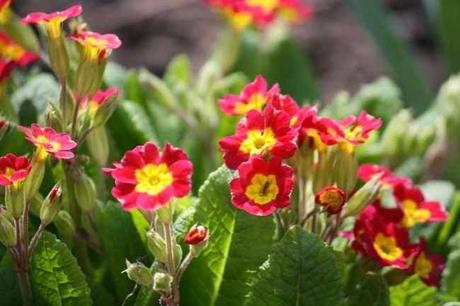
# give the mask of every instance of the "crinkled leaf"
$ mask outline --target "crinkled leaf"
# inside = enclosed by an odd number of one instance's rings
[[[44,232],[32,256],[30,278],[33,291],[34,301],[34,305],[60,306],[63,305],[92,305],[90,294],[90,290],[86,281],[86,277],[81,270],[75,258],[65,244],[59,240],[51,233]]]
[[[194,259],[184,275],[181,285],[181,305],[206,306],[225,306],[230,305],[241,306],[245,300],[245,296],[249,291],[249,285],[250,277],[265,260],[272,244],[274,233],[274,226],[273,219],[269,217],[256,217],[235,209],[230,202],[230,193],[228,184],[232,177],[232,172],[225,167],[221,167],[211,175],[200,190],[200,199],[196,209],[194,220],[205,225],[209,228],[209,243],[207,247],[199,257]]]
[[[459,248],[449,254],[447,261],[446,267],[443,273],[442,282],[442,290],[445,295],[450,299],[455,300],[460,300],[460,246],[457,247]]]
[[[436,300],[436,288],[426,286],[419,278],[418,276],[412,276],[404,281],[404,282],[396,286],[390,288],[390,294],[391,306],[435,306],[439,304]]]
[[[390,304],[389,295],[389,289],[387,284],[382,275],[370,272],[366,273],[358,267],[352,271],[347,283],[347,286],[345,291],[346,299],[346,306],[359,306],[363,305],[370,306],[387,306]]]
[[[250,306],[281,306],[286,305],[319,306],[341,305],[343,301],[342,280],[339,264],[333,250],[329,248],[315,235],[307,232],[296,226],[288,232],[279,243],[274,246],[268,260],[261,266],[252,286],[248,301],[245,305]]]

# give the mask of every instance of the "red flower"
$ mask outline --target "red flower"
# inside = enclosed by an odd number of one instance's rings
[[[1,59],[0,60],[0,86],[10,75],[14,68],[14,64],[13,63],[9,61],[5,61]]]
[[[391,266],[400,269],[406,269],[410,268],[410,262],[417,252],[417,246],[410,244],[408,230],[399,226],[401,215],[399,210],[381,208],[377,201],[372,205],[367,206],[365,210],[360,215],[354,226],[352,248],[364,256],[373,258],[382,265],[387,266]]]
[[[299,129],[299,147],[305,144],[310,148],[315,149],[323,153],[329,146],[337,144],[338,140],[343,137],[343,132],[339,124],[335,121],[333,119],[320,117],[316,116],[316,112],[312,110],[307,109],[307,113],[303,115],[302,122]]]
[[[313,7],[309,5],[305,5],[301,0],[279,0],[280,10],[280,15],[284,17],[291,22],[298,22],[309,19],[313,14]]]
[[[352,115],[342,121],[341,123],[344,127],[345,132],[344,139],[340,143],[340,148],[346,152],[351,153],[354,151],[355,146],[364,143],[369,137],[372,132],[379,128],[382,124],[382,120],[374,117],[362,110],[358,116],[358,117]]]
[[[239,123],[235,134],[222,138],[219,142],[220,148],[224,155],[225,164],[231,169],[235,169],[243,162],[247,161],[251,156],[258,155],[268,155],[277,157],[284,159],[291,157],[295,152],[296,148],[294,141],[297,134],[296,130],[290,127],[290,117],[284,112],[277,111],[270,107],[266,107],[263,112],[255,111],[250,111],[244,119]]]
[[[341,189],[335,186],[327,186],[315,194],[315,200],[316,204],[324,207],[329,214],[336,214],[340,212],[344,204],[345,204],[346,196],[345,192]]]
[[[80,108],[83,109],[87,108],[88,109],[88,113],[90,117],[94,117],[94,116],[101,105],[102,105],[106,102],[111,99],[119,96],[120,95],[120,91],[115,87],[110,87],[105,90],[101,90],[96,92],[90,100],[86,99],[80,104]]]
[[[70,38],[77,42],[83,47],[83,54],[85,58],[90,59],[97,59],[102,60],[108,57],[111,51],[111,50],[119,48],[121,46],[121,42],[117,36],[113,34],[100,34],[95,32],[85,31],[81,31],[74,33]]]
[[[232,196],[232,202],[234,206],[251,214],[261,216],[266,216],[274,213],[277,208],[283,208],[289,206],[291,199],[291,195],[294,185],[294,180],[293,171],[291,167],[282,163],[280,159],[276,158],[272,158],[266,161],[260,157],[254,157],[249,161],[244,163],[239,166],[238,171],[239,176],[231,181],[230,185]]]
[[[393,194],[397,201],[399,206],[404,213],[404,217],[402,221],[402,226],[409,228],[419,223],[436,222],[443,222],[447,217],[447,213],[441,203],[434,201],[426,201],[420,189],[414,186],[410,186],[399,184],[394,189]]]
[[[82,12],[82,8],[81,5],[75,5],[65,10],[51,13],[35,12],[31,13],[22,19],[23,22],[29,24],[45,24],[48,28],[49,34],[54,38],[58,38],[61,34],[61,25],[65,20],[79,16]]]
[[[399,176],[395,176],[390,169],[384,166],[379,165],[375,164],[361,164],[358,169],[358,178],[366,182],[372,179],[373,176],[377,175],[381,175],[380,182],[390,187],[393,187],[400,184],[407,185],[413,184],[412,183],[411,179],[405,177]]]
[[[413,262],[412,269],[413,273],[417,274],[426,285],[431,286],[440,287],[440,277],[445,266],[445,262],[443,257],[438,255],[432,254],[427,254],[427,247],[425,239],[422,237],[419,247],[419,251],[415,258]]]
[[[300,108],[297,102],[289,95],[275,94],[276,95],[271,95],[268,104],[269,105],[277,110],[285,112],[290,116],[290,124],[292,127],[299,128],[303,121],[303,119],[309,116],[316,116],[317,112],[317,106],[305,106]]]
[[[31,128],[28,128],[21,126],[17,128],[26,135],[26,139],[37,147],[37,156],[40,160],[46,158],[48,154],[52,154],[55,158],[60,159],[70,159],[74,158],[74,153],[69,151],[76,147],[77,144],[71,138],[67,133],[57,133],[54,129],[47,127],[43,128],[36,124],[32,124]]]
[[[0,58],[7,62],[11,62],[19,66],[23,67],[35,61],[39,58],[37,54],[28,51],[12,40],[6,33],[0,32]]]
[[[17,156],[13,154],[9,153],[4,156],[0,157],[0,185],[4,186],[17,185],[24,181],[30,172],[31,168],[29,161],[25,156]]]
[[[227,95],[222,99],[219,102],[221,109],[225,114],[234,116],[243,115],[247,113],[252,110],[256,110],[261,111],[264,107],[271,95],[275,95],[279,93],[279,88],[276,83],[269,91],[266,80],[259,74],[255,79],[255,80],[244,87],[240,95]]]
[[[184,197],[190,192],[191,186],[191,177],[193,168],[192,164],[185,153],[181,149],[176,148],[169,144],[165,145],[163,152],[159,152],[158,147],[152,142],[148,142],[141,146],[137,146],[133,150],[126,152],[121,162],[114,163],[114,168],[103,169],[115,179],[115,186],[112,190],[112,195],[121,202],[123,209],[128,210],[137,208],[145,210],[154,210],[167,204],[174,197]]]
[[[187,244],[191,245],[195,245],[205,241],[208,239],[208,230],[203,225],[199,225],[195,224],[190,229],[184,238],[184,242]]]

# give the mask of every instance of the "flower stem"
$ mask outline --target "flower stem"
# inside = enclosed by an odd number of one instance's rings
[[[23,303],[24,306],[32,306],[32,296],[30,283],[29,276],[27,271],[21,268],[17,268],[17,276],[21,294],[22,299]]]
[[[175,271],[174,252],[172,242],[173,244],[173,240],[171,228],[171,223],[162,223],[163,226],[163,230],[166,242],[166,248],[168,260],[167,266],[169,274],[174,276],[176,274]],[[167,299],[167,306],[175,306],[179,305],[179,295],[178,284],[175,278],[174,282],[173,287],[171,291],[171,297]]]

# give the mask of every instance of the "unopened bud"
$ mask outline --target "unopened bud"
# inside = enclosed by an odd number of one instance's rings
[[[115,110],[117,103],[117,97],[112,97],[106,101],[99,107],[98,108],[94,116],[93,122],[93,126],[96,127],[100,127],[104,125],[108,120],[111,116]]]
[[[195,225],[191,227],[189,231],[184,238],[185,243],[190,245],[190,251],[193,257],[198,257],[201,252],[207,245],[208,237],[208,230],[203,225],[199,225],[195,224]]]
[[[24,184],[24,189],[25,193],[26,201],[31,199],[36,194],[40,187],[42,183],[44,177],[45,171],[45,160],[40,157],[40,150],[37,150],[35,155],[32,161],[31,171],[26,180]]]
[[[4,120],[0,118],[0,140],[5,136],[9,129],[9,125],[8,121]]]
[[[76,196],[76,201],[80,208],[84,211],[88,211],[92,210],[96,202],[96,192],[95,185],[91,178],[82,172],[78,179],[73,182],[74,191]]]
[[[156,211],[157,213],[158,219],[160,222],[168,224],[172,222],[173,214],[173,208],[170,202],[167,204],[161,207]]]
[[[358,215],[374,198],[379,192],[381,187],[380,180],[381,175],[376,175],[358,190],[350,199],[347,203],[345,207],[345,217]]]
[[[40,219],[42,223],[46,225],[52,222],[59,211],[60,211],[62,190],[58,183],[57,185],[54,186],[45,199],[42,205],[40,212]]]
[[[86,96],[90,96],[95,93],[100,86],[102,81],[102,76],[105,69],[106,59],[104,59],[101,61],[97,58],[88,58],[83,56],[79,66],[78,66],[75,86],[75,90],[81,97]]]
[[[166,243],[164,239],[156,232],[152,230],[151,230],[147,232],[147,241],[148,247],[150,251],[157,261],[164,263],[168,262],[166,251]]]
[[[58,78],[61,82],[66,80],[69,68],[69,59],[65,45],[64,38],[62,35],[55,37],[49,33],[48,35],[49,57],[51,66]]]
[[[323,207],[330,214],[336,214],[340,212],[346,200],[346,196],[345,192],[341,189],[335,186],[326,186],[320,191],[315,194],[315,203]]]
[[[67,237],[73,237],[75,233],[76,229],[75,230],[75,225],[72,218],[68,212],[64,210],[60,210],[54,219],[54,224],[58,230],[58,231],[62,236]]]
[[[46,115],[47,126],[51,127],[52,128],[57,131],[59,131],[63,130],[64,126],[64,122],[62,117],[54,104],[50,103],[48,105],[48,109]]]
[[[13,186],[15,185],[11,185],[11,186],[6,187],[6,195],[5,200],[7,209],[15,219],[17,219],[21,217],[23,213],[25,205],[25,200],[23,187],[18,189]]]
[[[153,279],[153,289],[158,292],[167,292],[171,291],[172,286],[173,278],[170,274],[166,273],[158,272],[154,274]]]
[[[42,204],[44,201],[44,199],[42,195],[38,193],[30,200],[30,212],[33,214],[37,217],[39,217]]]
[[[91,155],[101,167],[107,164],[107,162],[109,155],[109,144],[106,129],[104,126],[99,126],[101,127],[96,128],[89,133],[86,140],[89,151]]]
[[[139,262],[134,263],[130,263],[126,258],[126,263],[127,269],[123,271],[127,273],[129,279],[133,280],[133,281],[142,286],[148,287],[152,287],[153,281],[152,273],[148,267],[147,267],[143,264]]]
[[[350,154],[341,150],[338,150],[335,158],[335,164],[334,168],[336,169],[335,174],[335,181],[337,186],[343,189],[347,193],[352,191],[356,183],[357,177],[357,168],[358,166],[356,158],[354,154]]]
[[[12,247],[16,245],[17,241],[15,228],[11,222],[5,214],[6,213],[2,211],[1,213],[0,211],[0,241],[4,246],[8,247]]]

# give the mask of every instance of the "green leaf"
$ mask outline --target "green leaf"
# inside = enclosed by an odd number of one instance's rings
[[[34,301],[34,305],[45,305],[50,306],[54,305],[58,306],[65,305],[91,305],[92,303],[90,295],[90,291],[85,276],[78,265],[76,260],[66,245],[49,232],[44,232],[32,256],[30,278],[33,291]]]
[[[234,208],[230,201],[229,182],[232,178],[232,172],[223,166],[211,174],[200,190],[200,200],[196,207],[195,222],[205,224],[209,230],[209,242],[207,247],[199,257],[194,259],[184,275],[181,285],[181,305],[206,306],[226,306],[230,305],[241,306],[245,300],[245,296],[249,291],[249,285],[250,277],[265,260],[273,240],[274,232],[274,223],[271,217],[256,217]]]
[[[127,294],[132,290],[133,284],[126,275],[120,273],[126,268],[124,259],[128,259],[132,262],[146,255],[147,253],[132,221],[129,214],[123,211],[118,203],[110,202],[103,205],[98,213],[97,218],[98,223],[97,226],[104,252],[104,259],[108,265],[108,280],[112,283],[113,289],[119,303],[123,301]]]
[[[152,288],[141,287],[135,301],[134,306],[154,306],[159,305],[159,294],[151,289]]]
[[[315,235],[307,232],[298,227],[294,227],[287,233],[279,243],[274,246],[269,258],[260,268],[251,290],[248,301],[245,305],[252,306],[278,306],[287,305],[320,306],[341,305],[343,300],[342,285],[342,279],[338,261],[332,249],[325,246],[323,242]]]
[[[412,276],[399,285],[390,288],[390,292],[391,306],[434,306],[438,305],[435,298],[436,294],[436,288],[426,286],[419,278],[418,276]]]
[[[346,300],[346,306],[359,306],[363,305],[370,306],[387,306],[390,304],[389,295],[389,289],[387,283],[382,275],[375,273],[362,271],[362,270],[359,266],[355,266],[350,272],[350,276],[347,281],[347,285],[345,290]]]
[[[442,291],[449,299],[456,300],[460,300],[460,245],[456,250],[449,254],[447,261],[446,267],[443,273],[442,282]]]
[[[22,305],[22,302],[19,288],[16,273],[13,268],[13,263],[12,258],[9,252],[4,254],[2,259],[0,262],[0,294],[1,300],[0,304],[4,305],[13,306],[18,306]]]
[[[191,64],[188,56],[184,54],[181,54],[174,57],[168,65],[165,72],[164,77],[165,82],[171,87],[176,86],[179,84],[186,84],[190,82],[191,78]]]
[[[372,37],[377,45],[390,71],[390,73],[402,90],[406,103],[418,114],[422,113],[430,105],[432,98],[432,93],[419,68],[413,60],[407,44],[403,41],[393,32],[389,21],[387,18],[387,13],[378,0],[368,0],[364,1],[358,0],[346,0],[345,3],[349,6]]]
[[[456,73],[460,71],[460,38],[458,34],[460,31],[460,2],[457,0],[438,0],[438,12],[437,16],[438,30],[441,48],[444,54],[444,59],[446,63],[447,69],[450,74]]]

